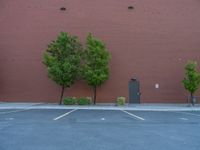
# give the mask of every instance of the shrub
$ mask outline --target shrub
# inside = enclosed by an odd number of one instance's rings
[[[125,102],[126,98],[124,97],[118,97],[117,100],[117,105],[122,105],[120,106],[125,105]]]
[[[78,105],[87,105],[91,104],[91,98],[89,97],[81,97],[83,98],[79,98],[77,101]]]
[[[64,105],[75,105],[77,103],[77,99],[74,97],[67,97],[66,99],[65,97],[63,101]]]

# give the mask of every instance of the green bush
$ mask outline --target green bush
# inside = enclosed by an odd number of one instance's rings
[[[77,103],[77,99],[74,97],[67,97],[66,99],[65,97],[63,101],[64,105],[75,105]]]
[[[117,105],[121,105],[119,106],[125,105],[125,102],[126,98],[124,97],[118,97],[117,100]]]
[[[77,100],[78,105],[87,105],[91,104],[91,98],[89,97],[82,97]]]

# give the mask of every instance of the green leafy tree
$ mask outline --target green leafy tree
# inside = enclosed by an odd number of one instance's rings
[[[93,87],[93,101],[95,105],[96,103],[96,99],[97,87],[103,84],[109,77],[109,65],[110,55],[106,48],[105,44],[101,41],[97,39],[94,38],[90,32],[87,38],[86,47],[83,54],[83,59],[82,76],[83,78],[88,84],[89,85]]]
[[[56,83],[62,87],[61,92],[60,100],[59,104],[61,105],[65,88],[69,88],[77,79],[79,71],[81,58],[80,56],[82,48],[82,47],[77,37],[69,35],[68,33],[62,32],[58,35],[58,36],[56,40],[51,42],[48,46],[48,48],[44,54],[43,61],[43,63],[47,66],[48,74],[49,78],[56,82]]]
[[[190,99],[192,104],[194,105],[194,98],[193,96],[194,94],[198,89],[200,85],[200,74],[197,70],[197,62],[193,61],[190,61],[186,64],[185,69],[185,77],[183,81],[182,81],[186,90],[188,90],[190,93]]]

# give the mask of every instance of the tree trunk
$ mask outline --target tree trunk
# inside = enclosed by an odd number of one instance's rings
[[[190,95],[192,95],[190,97],[192,105],[194,106],[194,104],[193,93],[191,91]]]
[[[62,103],[63,95],[64,95],[64,91],[65,87],[63,85],[62,87],[60,99],[59,105],[63,104]]]
[[[194,98],[193,93],[190,93],[190,100],[192,104],[193,107],[194,105]]]
[[[94,86],[93,89],[93,100],[95,106],[96,103],[96,86]]]

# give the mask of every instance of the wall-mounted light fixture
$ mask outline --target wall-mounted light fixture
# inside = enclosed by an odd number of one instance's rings
[[[159,88],[159,84],[157,82],[155,85],[156,90],[157,89]]]

